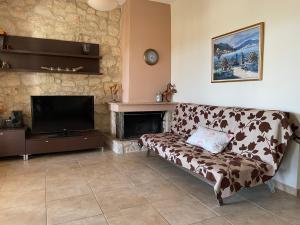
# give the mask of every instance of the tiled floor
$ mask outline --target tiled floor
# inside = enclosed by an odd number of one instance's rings
[[[91,151],[84,152],[32,157],[29,161],[25,162],[19,159],[0,160],[0,224],[7,225],[108,225],[215,225],[242,224],[269,225],[300,224],[300,200],[282,192],[271,194],[265,186],[242,191],[234,197],[225,200],[226,206],[218,207],[212,188],[208,185],[165,161],[157,157],[146,158],[146,153],[133,153],[121,156],[108,152]]]

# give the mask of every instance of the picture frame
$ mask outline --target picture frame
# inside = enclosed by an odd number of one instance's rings
[[[212,55],[211,78],[211,83],[226,82],[262,80],[263,76],[263,64],[264,42],[264,27],[265,29],[264,21],[256,24],[249,26],[218,36],[212,38]]]

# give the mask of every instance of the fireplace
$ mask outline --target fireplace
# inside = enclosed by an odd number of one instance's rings
[[[116,118],[117,123],[116,126],[116,135],[118,139],[133,139],[138,138],[142,135],[148,133],[159,133],[163,132],[163,120],[165,112],[159,111],[160,112],[154,111],[156,112],[121,112],[117,113]]]
[[[171,127],[172,115],[175,109],[176,103],[155,103],[125,103],[119,102],[117,103],[110,103],[111,117],[111,139],[108,143],[110,147],[115,153],[120,154],[142,151],[146,151],[146,148],[140,148],[138,144],[138,138],[142,135],[148,133],[158,133],[169,132]]]

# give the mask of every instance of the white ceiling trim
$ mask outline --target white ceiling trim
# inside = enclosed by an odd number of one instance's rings
[[[87,0],[88,5],[93,8],[100,11],[109,11],[115,8],[119,7],[125,3],[127,1],[125,0]],[[158,2],[166,4],[170,4],[174,2],[176,0],[149,0],[151,1]]]
[[[168,4],[171,4],[176,1],[174,0],[149,0],[152,1]],[[127,1],[125,0],[117,0],[117,2],[121,5],[125,3]]]

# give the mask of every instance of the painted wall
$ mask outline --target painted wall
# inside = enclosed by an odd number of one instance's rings
[[[154,102],[156,93],[165,89],[171,78],[171,10],[170,5],[146,0],[128,0],[124,5],[122,9],[122,53],[122,65],[123,101],[126,102]],[[147,48],[152,48],[158,51],[160,59],[157,65],[151,66],[147,65],[144,60],[144,53]]]
[[[299,65],[300,33],[299,25],[300,19],[299,9],[300,4],[298,0],[275,1],[269,0],[188,0],[177,0],[172,5],[172,80],[178,88],[178,92],[175,96],[175,101],[230,106],[239,106],[270,109],[278,109],[294,113],[299,120],[300,116],[299,91],[300,78],[298,66]],[[211,84],[211,38],[256,23],[265,21],[265,45],[263,81],[223,83]],[[299,146],[293,143],[288,150],[288,154],[276,178],[279,181],[292,187],[300,187],[300,177],[298,178],[299,163],[300,159]]]

